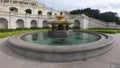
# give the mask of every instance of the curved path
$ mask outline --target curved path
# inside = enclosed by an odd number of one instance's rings
[[[1,39],[0,40],[0,68],[120,68],[120,34],[111,34],[111,36],[113,36],[115,41],[113,45],[114,46],[112,50],[105,54],[91,59],[89,59],[85,61],[68,62],[66,63],[54,63],[39,61],[26,58],[23,57],[13,52],[8,48],[6,44],[7,44],[6,42],[7,38]]]

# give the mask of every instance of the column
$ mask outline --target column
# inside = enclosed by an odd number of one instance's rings
[[[7,28],[11,29],[15,29],[16,27],[15,21],[16,23],[16,21],[13,13],[10,13],[9,16],[9,20],[8,24],[9,22],[8,26],[10,27]]]
[[[2,0],[2,5],[4,2],[4,0]]]
[[[26,14],[25,17],[24,27],[26,28],[30,28],[31,26],[31,19],[28,17],[31,16]]]
[[[2,3],[2,0],[0,0],[0,3]]]
[[[13,4],[13,0],[11,0],[11,4]]]
[[[31,6],[31,2],[33,2],[31,0],[27,3],[29,3],[29,6]]]
[[[40,21],[39,20],[40,16],[38,14],[37,19],[38,17],[37,26],[38,27],[40,26],[38,25]]]
[[[12,0],[9,0],[9,5],[10,3],[10,1]]]
[[[17,4],[19,5],[19,0],[17,0]]]
[[[38,25],[38,27],[42,28],[43,27],[42,23],[43,25],[43,20],[39,18],[39,21],[37,25]]]

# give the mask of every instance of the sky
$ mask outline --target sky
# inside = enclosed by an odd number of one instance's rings
[[[117,12],[120,17],[120,0],[39,0],[39,2],[43,3],[47,6],[45,7],[52,8],[58,10],[62,10],[69,11],[77,9],[82,9],[87,8],[98,9],[102,12],[100,13],[109,11],[116,12]]]

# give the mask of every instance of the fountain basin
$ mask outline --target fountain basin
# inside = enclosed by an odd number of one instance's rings
[[[53,31],[49,31],[48,34],[50,37],[65,37],[70,36],[74,33],[73,32],[72,30],[55,30]]]
[[[66,45],[60,46],[51,46],[42,44],[38,44],[27,42],[22,40],[21,37],[34,33],[39,33],[37,32],[32,32],[20,34],[10,37],[8,40],[9,45],[8,46],[15,52],[25,57],[30,58],[31,58],[44,61],[55,62],[66,62],[73,61],[84,60],[90,58],[95,57],[99,55],[103,54],[107,52],[112,48],[113,38],[110,36],[103,34],[90,32],[82,31],[76,31],[79,32],[83,32],[92,34],[96,35],[100,37],[100,39],[94,42],[83,44],[77,44],[73,46],[64,46]]]

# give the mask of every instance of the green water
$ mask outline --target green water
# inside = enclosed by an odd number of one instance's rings
[[[74,32],[72,36],[70,36],[62,38],[54,38],[56,37],[53,38],[49,37],[47,32],[38,32],[40,33],[35,33],[27,35],[22,37],[21,39],[27,42],[38,44],[51,45],[57,46],[62,45],[60,46],[64,45],[68,46],[71,45],[84,44],[93,42],[98,40],[101,38],[98,36],[93,34],[80,32]]]

